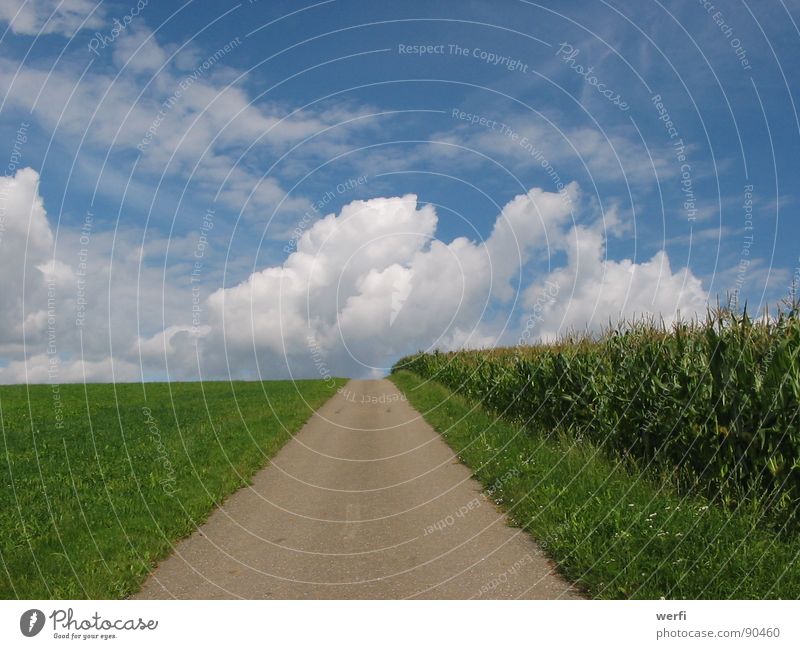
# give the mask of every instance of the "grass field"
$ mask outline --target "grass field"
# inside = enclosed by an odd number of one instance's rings
[[[50,386],[13,386],[0,388],[0,429],[4,441],[0,453],[0,594],[1,598],[120,598],[135,592],[156,561],[168,554],[175,540],[188,535],[223,498],[243,485],[345,381],[332,382],[314,381],[232,382],[61,386],[55,394]]]
[[[436,428],[517,525],[529,531],[558,564],[565,575],[583,585],[594,598],[664,598],[728,599],[797,598],[800,593],[800,539],[795,535],[778,535],[762,524],[764,513],[759,503],[740,505],[736,511],[710,502],[707,498],[679,491],[672,474],[636,471],[630,462],[617,461],[591,441],[548,429],[533,429],[502,418],[440,384],[419,377],[407,371],[396,371],[391,378],[430,424]]]

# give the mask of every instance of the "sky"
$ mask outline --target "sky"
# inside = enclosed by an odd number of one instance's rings
[[[0,322],[0,383],[362,377],[383,376],[400,356],[420,350],[478,348],[552,341],[570,332],[597,332],[612,324],[642,317],[673,321],[704,316],[717,302],[759,313],[791,298],[800,270],[797,174],[800,163],[800,119],[797,115],[800,2],[785,0],[762,3],[728,0],[615,2],[439,1],[206,2],[57,0],[5,0],[0,6]]]

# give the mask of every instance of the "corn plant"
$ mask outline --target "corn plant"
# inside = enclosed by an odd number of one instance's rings
[[[526,424],[531,431],[565,430],[580,439],[586,438],[643,468],[670,472],[685,488],[700,489],[730,506],[756,499],[768,508],[770,520],[797,523],[800,498],[800,357],[800,318],[794,305],[771,318],[752,319],[748,314],[718,308],[701,321],[679,322],[668,328],[652,321],[629,322],[595,337],[569,338],[558,343],[478,351],[420,353],[402,359],[394,366],[442,383],[502,415]]]

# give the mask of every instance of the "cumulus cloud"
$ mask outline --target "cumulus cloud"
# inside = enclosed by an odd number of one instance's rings
[[[97,380],[131,380],[141,377],[139,350],[131,347],[140,332],[160,332],[166,323],[180,321],[191,308],[178,286],[165,281],[162,270],[142,264],[141,235],[124,231],[103,233],[93,219],[86,230],[60,224],[57,244],[39,190],[40,175],[31,168],[17,170],[14,176],[0,178],[0,355],[6,363],[0,369],[0,383]],[[159,365],[144,353],[145,371],[156,375],[164,372],[163,355]]]
[[[605,258],[606,250],[605,241],[599,227],[575,226],[565,238],[568,263],[532,285],[525,291],[524,304],[528,310],[525,324],[530,330],[530,337],[545,340],[554,340],[570,331],[586,331],[595,332],[624,320],[646,317],[662,318],[668,326],[679,317],[689,319],[705,312],[709,297],[701,282],[687,267],[673,271],[667,253],[661,250],[647,261],[636,263],[628,259],[616,261]]]
[[[23,344],[21,320],[18,315],[26,312],[32,324],[44,324],[43,311],[36,308],[45,286],[43,269],[47,270],[48,255],[52,247],[54,239],[38,189],[39,175],[31,169],[21,169],[12,177],[0,177],[0,253],[2,266],[0,274],[0,328],[4,332],[0,342],[0,353],[20,350]]]
[[[487,240],[475,242],[462,237],[446,242],[436,239],[437,214],[432,206],[419,204],[415,195],[354,202],[314,224],[299,240],[297,250],[281,265],[259,271],[237,286],[219,290],[208,299],[209,329],[199,344],[206,369],[211,374],[249,368],[253,375],[312,375],[329,371],[350,375],[377,373],[401,355],[418,349],[484,347],[506,341],[526,323],[509,322],[507,315],[518,296],[529,310],[545,286],[559,285],[559,292],[537,308],[539,327],[534,338],[552,339],[568,329],[601,326],[619,317],[647,313],[663,315],[668,322],[680,310],[687,316],[704,311],[707,297],[700,281],[685,269],[673,271],[664,251],[645,262],[606,260],[602,218],[588,226],[574,225],[574,210],[582,203],[578,189],[573,183],[561,194],[534,189],[511,200],[503,207]],[[526,268],[566,251],[566,264],[550,273],[532,278]]]
[[[283,263],[261,269],[237,285],[210,291],[205,299],[196,299],[192,286],[144,263],[145,251],[123,232],[114,236],[92,232],[90,263],[83,270],[78,266],[80,239],[74,228],[59,227],[58,255],[54,257],[54,236],[38,191],[39,175],[26,168],[0,182],[2,237],[0,244],[0,351],[7,360],[0,370],[0,382],[38,381],[133,380],[142,378],[317,377],[332,374],[355,376],[379,374],[401,355],[421,349],[490,346],[520,332],[517,304],[537,313],[535,337],[552,338],[570,328],[598,327],[632,314],[653,313],[671,320],[679,310],[687,316],[704,310],[707,298],[701,282],[686,269],[673,270],[664,251],[643,262],[607,259],[601,219],[578,225],[574,214],[587,206],[573,183],[561,195],[535,188],[512,199],[501,209],[486,240],[437,239],[438,216],[433,206],[420,203],[414,194],[355,201],[311,224]],[[79,325],[76,319],[81,291],[89,297],[88,316]],[[563,256],[566,262],[550,272],[537,274],[532,268],[552,266]],[[177,241],[174,250],[192,250]],[[543,291],[550,291],[544,304],[539,298]]]
[[[391,249],[399,254],[379,264],[380,255],[370,256],[368,238],[358,237],[365,262],[344,282],[340,274],[320,273],[324,280],[315,284],[309,274],[294,287],[294,298],[282,303],[295,305],[288,318],[298,326],[297,345],[281,347],[282,353],[300,367],[303,354],[299,332],[309,329],[333,365],[366,369],[390,363],[398,356],[417,349],[483,347],[522,340],[553,340],[572,330],[597,331],[612,322],[648,315],[670,323],[679,317],[689,318],[704,314],[709,299],[701,281],[687,268],[674,269],[664,250],[643,262],[607,259],[605,234],[609,225],[599,214],[590,225],[576,225],[573,211],[581,202],[577,186],[572,184],[561,194],[534,189],[506,203],[487,241],[476,243],[460,237],[447,244],[435,238],[435,215],[429,206],[413,212],[415,196],[393,199],[405,208],[404,215],[421,226],[417,249],[410,254],[398,247]],[[376,211],[369,213],[374,235],[393,223],[385,204],[367,201]],[[567,262],[548,273],[533,275],[528,269],[530,260],[551,262],[563,252]],[[312,290],[298,297],[309,286],[332,288],[336,280],[337,305],[315,301]],[[338,217],[328,216],[325,227],[335,228],[339,220],[360,213],[354,202]],[[519,297],[526,316],[510,324],[506,315]],[[236,317],[243,317],[245,309],[259,309],[258,302],[240,305]],[[311,245],[302,255],[331,254]],[[228,317],[220,291],[217,316]],[[612,221],[616,227],[622,227],[615,212]],[[314,313],[315,305],[320,311],[316,318],[303,316]],[[521,296],[517,294],[517,276],[523,289]],[[360,221],[352,233],[364,231]],[[396,242],[399,233],[385,233]],[[245,285],[265,278],[253,276]],[[238,298],[247,301],[239,286]],[[285,265],[272,273],[286,271]],[[290,257],[288,267],[297,263]]]
[[[483,319],[494,298],[506,302],[514,296],[513,279],[535,251],[545,251],[550,240],[562,237],[564,224],[569,222],[578,187],[572,185],[562,195],[535,189],[510,201],[503,209],[486,241],[476,242],[460,237],[446,243],[436,238],[437,214],[431,205],[419,205],[416,195],[355,201],[344,207],[339,215],[329,214],[301,235],[295,252],[280,266],[266,268],[239,285],[211,294],[207,303],[211,330],[202,343],[213,371],[219,371],[221,361],[242,367],[257,361],[262,372],[282,366],[288,371],[308,373],[314,350],[321,350],[330,366],[360,373],[383,369],[400,355],[421,348],[487,344],[496,338],[483,331]],[[217,357],[224,348],[225,359]]]

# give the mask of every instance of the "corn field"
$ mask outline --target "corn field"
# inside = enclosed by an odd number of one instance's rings
[[[800,426],[798,420],[800,401],[800,320],[796,307],[782,310],[775,318],[756,319],[724,309],[711,312],[705,320],[664,327],[648,321],[628,324],[595,337],[572,337],[555,344],[477,351],[419,353],[399,360],[393,371],[403,369],[444,384],[494,412],[523,424],[533,434],[558,430],[595,443],[615,457],[621,457],[645,470],[670,473],[681,488],[697,489],[730,506],[756,501],[769,514],[768,519],[782,524],[797,523],[800,500]]]

